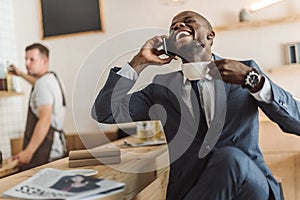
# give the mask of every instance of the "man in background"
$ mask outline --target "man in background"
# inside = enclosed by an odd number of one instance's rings
[[[62,129],[65,117],[65,99],[62,86],[55,73],[49,71],[49,49],[42,44],[36,43],[26,47],[25,59],[27,74],[20,71],[16,66],[12,65],[10,67],[10,73],[21,77],[33,85],[29,101],[28,113],[23,143],[23,150],[13,158],[18,160],[18,165],[23,170],[29,169],[63,157],[65,154],[65,139]]]

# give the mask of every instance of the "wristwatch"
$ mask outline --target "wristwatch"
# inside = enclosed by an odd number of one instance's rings
[[[251,89],[255,87],[260,83],[261,77],[261,76],[257,70],[253,68],[252,71],[251,71],[246,75],[245,82],[243,86],[243,88],[248,87],[246,88]]]

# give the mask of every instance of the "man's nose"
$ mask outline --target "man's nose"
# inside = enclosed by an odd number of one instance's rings
[[[28,60],[26,60],[25,63],[26,68],[28,68],[30,65],[30,61]]]
[[[185,27],[187,25],[183,22],[178,22],[173,25],[173,30],[176,30],[182,27]]]

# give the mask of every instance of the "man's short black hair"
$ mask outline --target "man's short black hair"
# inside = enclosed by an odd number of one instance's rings
[[[45,46],[39,43],[35,43],[26,47],[25,51],[33,50],[34,49],[38,49],[40,53],[48,58],[49,58],[49,49]]]

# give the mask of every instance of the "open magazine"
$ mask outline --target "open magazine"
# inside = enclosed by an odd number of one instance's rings
[[[23,182],[8,190],[3,193],[3,196],[10,197],[25,199],[63,199],[67,200],[82,199],[94,199],[93,196],[98,198],[106,196],[109,194],[119,192],[124,190],[125,184],[123,183],[109,180],[90,177],[85,176],[80,174],[77,174],[71,170],[61,170],[50,168],[45,168]]]

